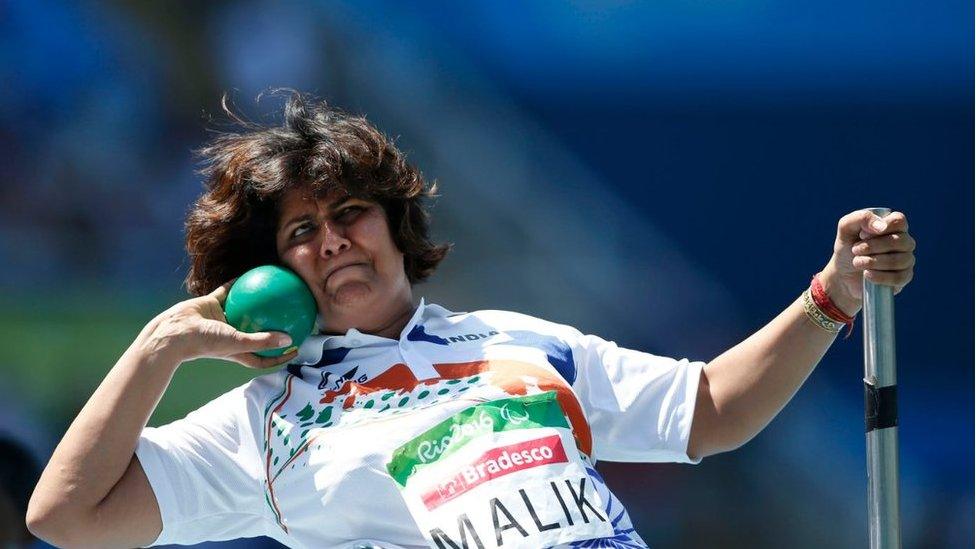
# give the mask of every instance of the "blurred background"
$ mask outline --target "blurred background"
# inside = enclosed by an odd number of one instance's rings
[[[290,86],[371,118],[440,186],[433,232],[456,247],[433,279],[414,291],[453,310],[510,309],[576,326],[631,348],[707,361],[759,328],[792,301],[829,259],[837,220],[852,209],[883,205],[906,212],[919,245],[915,282],[896,300],[898,350],[903,536],[906,547],[973,547],[973,287],[973,4],[966,1],[683,1],[253,2],[73,2],[61,0],[0,1],[0,417],[0,439],[14,441],[42,465],[76,413],[139,329],[158,312],[185,297],[182,218],[202,187],[192,151],[208,139],[223,91],[250,117],[271,122],[280,102],[254,98],[269,87]],[[600,467],[651,547],[864,547],[868,544],[860,328],[847,340],[839,340],[787,408],[749,445],[694,466],[602,463]],[[248,378],[250,371],[227,363],[201,362],[182,367],[150,423],[165,424]],[[33,484],[20,481],[0,502],[9,515]],[[3,458],[22,464],[21,479],[36,475],[27,459],[4,445]],[[260,538],[206,547],[275,547]]]

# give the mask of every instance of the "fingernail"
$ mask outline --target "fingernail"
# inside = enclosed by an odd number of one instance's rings
[[[277,335],[274,340],[274,344],[278,347],[282,347],[290,345],[292,343],[292,339],[287,335]]]
[[[880,219],[875,219],[877,220],[872,221],[871,226],[874,229],[879,232],[884,230],[888,226],[887,225],[884,221]]]

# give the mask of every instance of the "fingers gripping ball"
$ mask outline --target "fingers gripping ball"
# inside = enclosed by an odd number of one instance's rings
[[[224,306],[225,317],[229,324],[240,331],[251,333],[269,331],[287,332],[292,340],[292,346],[259,351],[254,354],[266,357],[280,356],[300,346],[313,330],[317,312],[317,306],[311,291],[300,277],[289,269],[273,265],[265,265],[253,269],[240,276],[230,288]]]

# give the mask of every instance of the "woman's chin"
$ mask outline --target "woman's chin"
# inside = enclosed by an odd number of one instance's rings
[[[348,328],[356,327],[360,329],[364,324],[364,311],[371,311],[376,309],[375,305],[370,301],[375,297],[369,286],[363,282],[346,282],[329,297],[329,310],[322,315],[327,322],[326,333],[345,333]]]
[[[333,306],[344,309],[356,306],[365,302],[373,297],[371,289],[365,282],[355,281],[351,281],[342,285],[336,290],[331,299]]]

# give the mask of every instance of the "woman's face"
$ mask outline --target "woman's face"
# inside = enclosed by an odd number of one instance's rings
[[[315,297],[327,333],[344,333],[352,327],[362,332],[396,338],[412,313],[412,299],[411,288],[404,269],[404,257],[393,241],[384,210],[379,204],[333,192],[323,198],[316,198],[305,189],[287,191],[280,202],[276,242],[279,259],[305,281]]]

